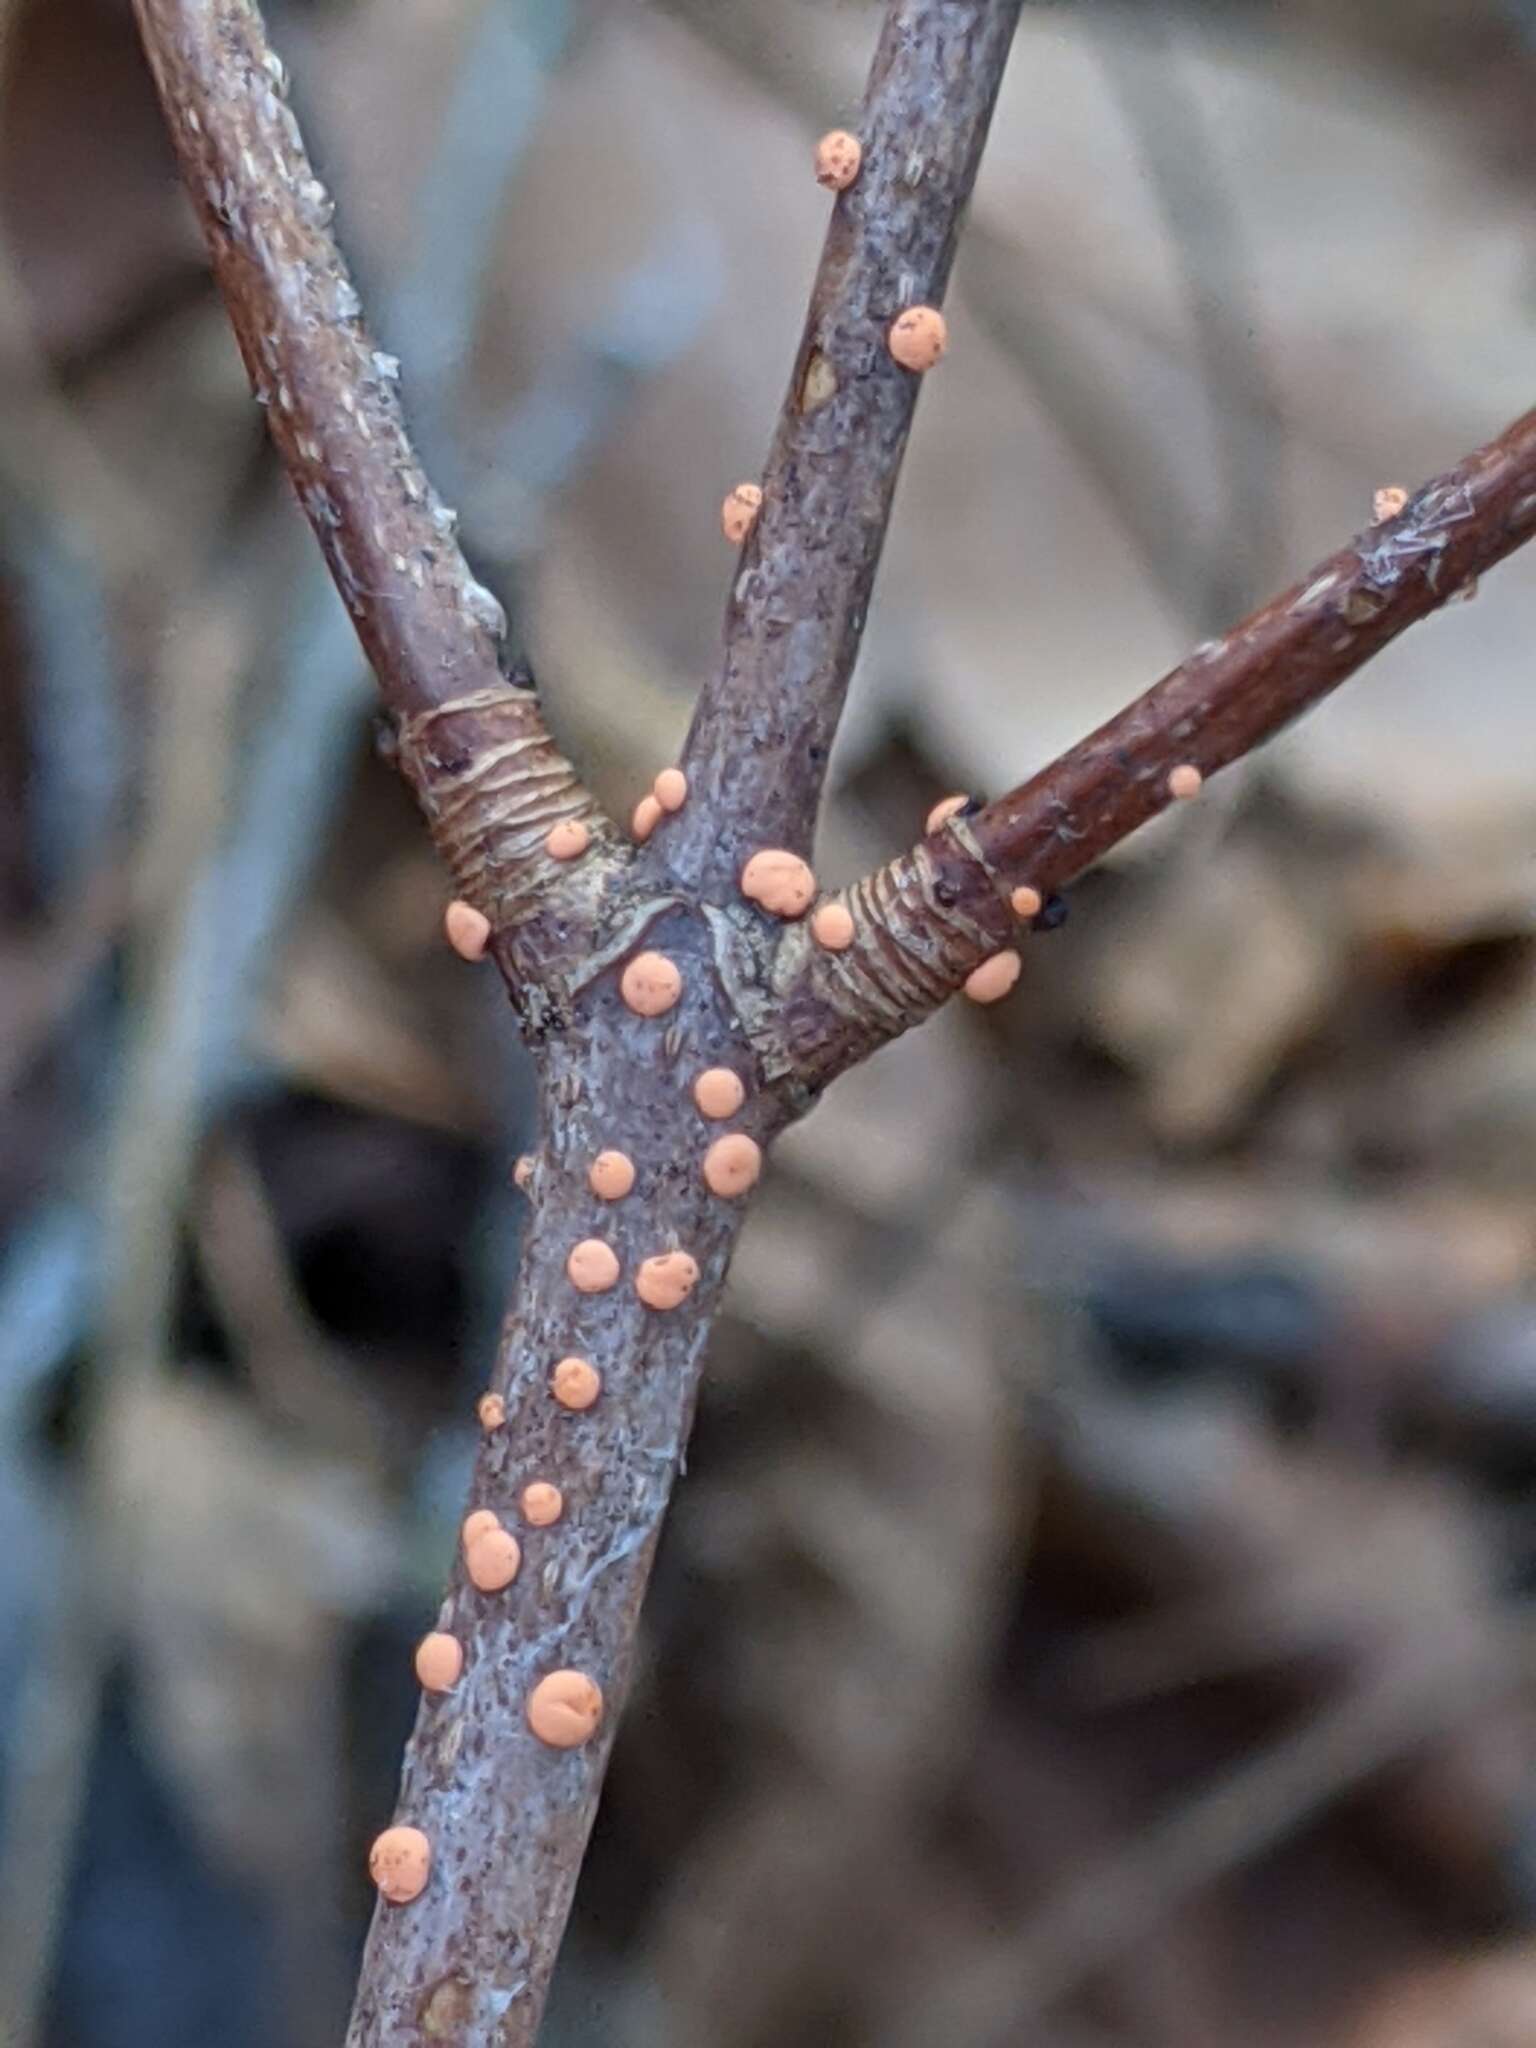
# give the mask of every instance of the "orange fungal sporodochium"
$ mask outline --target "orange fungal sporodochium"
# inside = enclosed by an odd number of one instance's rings
[[[656,1310],[671,1310],[681,1305],[691,1293],[699,1276],[698,1263],[685,1251],[671,1251],[642,1260],[636,1276],[636,1293],[645,1305]]]
[[[1013,949],[1006,949],[992,956],[973,970],[964,983],[964,993],[970,1000],[983,1004],[997,1002],[1008,994],[1018,979],[1022,965],[1021,955]]]
[[[513,1182],[519,1190],[526,1191],[531,1183],[535,1166],[534,1156],[526,1154],[519,1156],[513,1169]]]
[[[940,310],[927,306],[916,306],[908,309],[899,315],[889,330],[888,343],[891,354],[899,365],[914,373],[926,372],[936,365],[947,348],[947,322]]]
[[[418,1645],[414,1660],[414,1667],[419,1682],[424,1690],[435,1693],[450,1690],[457,1682],[462,1672],[464,1660],[463,1649],[457,1638],[447,1632],[435,1631],[425,1636]]]
[[[633,1188],[636,1176],[633,1161],[621,1150],[605,1149],[596,1156],[588,1172],[588,1182],[592,1192],[604,1201],[616,1201],[626,1196]]]
[[[711,1120],[723,1120],[737,1113],[745,1100],[745,1085],[737,1074],[728,1068],[710,1068],[698,1075],[693,1086],[694,1100],[701,1114]]]
[[[771,915],[787,919],[797,918],[809,907],[816,894],[815,876],[808,862],[784,849],[768,848],[753,854],[744,865],[741,876],[741,893]]]
[[[634,809],[631,820],[631,833],[636,842],[643,844],[648,840],[663,815],[662,807],[654,794],[648,794],[639,800]]]
[[[957,813],[963,809],[969,800],[965,793],[948,795],[935,804],[927,814],[924,827],[925,833],[932,834]]]
[[[501,1591],[516,1579],[521,1563],[521,1548],[516,1538],[504,1528],[497,1526],[478,1535],[466,1548],[465,1567],[472,1584],[483,1593]]]
[[[721,513],[722,529],[728,541],[738,546],[744,543],[750,534],[757,520],[763,500],[761,487],[751,482],[742,482],[735,486],[723,502]]]
[[[1015,916],[1022,920],[1032,919],[1039,914],[1043,907],[1043,898],[1038,890],[1028,885],[1021,885],[1013,890],[1010,897],[1010,903]]]
[[[541,1679],[532,1690],[527,1705],[527,1722],[534,1736],[548,1746],[565,1750],[580,1747],[596,1733],[602,1719],[603,1699],[601,1689],[588,1675],[573,1670],[559,1670]]]
[[[477,1405],[477,1413],[480,1424],[488,1432],[503,1427],[506,1421],[506,1408],[504,1398],[492,1390],[482,1395]]]
[[[843,903],[833,901],[820,905],[812,915],[810,928],[815,941],[827,951],[842,951],[851,945],[855,934],[855,924],[851,913]]]
[[[465,961],[476,962],[483,958],[489,945],[492,929],[489,919],[480,911],[461,899],[455,899],[448,904],[444,916],[445,932],[450,945]]]
[[[1379,524],[1397,517],[1406,509],[1410,494],[1406,488],[1399,486],[1389,486],[1376,489],[1373,499],[1373,523]]]
[[[466,1554],[474,1542],[483,1534],[500,1526],[499,1517],[490,1509],[482,1508],[473,1511],[465,1518],[461,1530],[461,1541]]]
[[[581,1241],[572,1248],[567,1259],[567,1273],[573,1285],[582,1293],[598,1293],[608,1291],[617,1283],[621,1263],[612,1248],[602,1240],[593,1238]]]
[[[548,853],[553,859],[564,861],[576,858],[586,851],[590,843],[591,836],[589,827],[580,819],[566,819],[556,823],[546,835],[545,846]]]
[[[560,1360],[553,1369],[549,1382],[552,1395],[560,1405],[572,1411],[585,1411],[594,1405],[601,1391],[601,1374],[587,1360],[572,1356]]]
[[[816,147],[815,158],[815,173],[818,183],[830,190],[845,191],[857,178],[862,162],[862,145],[857,137],[845,130],[833,130],[822,136]]]
[[[531,1527],[542,1528],[556,1524],[562,1515],[564,1503],[561,1490],[550,1482],[536,1481],[528,1484],[523,1490],[521,1497],[521,1508],[524,1517]]]
[[[688,791],[687,777],[680,768],[673,766],[660,771],[654,781],[652,794],[663,811],[669,813],[674,813],[681,809],[686,800]]]
[[[744,1133],[734,1132],[720,1137],[711,1144],[705,1155],[703,1173],[706,1184],[714,1194],[727,1198],[735,1198],[747,1193],[758,1182],[762,1167],[762,1152],[756,1141]]]
[[[626,964],[621,976],[620,987],[622,999],[631,1010],[644,1017],[657,1017],[672,1009],[679,999],[682,986],[681,975],[675,963],[658,951],[646,951],[637,955]]]
[[[381,1896],[391,1904],[404,1905],[415,1899],[425,1887],[430,1873],[431,1853],[429,1840],[421,1830],[408,1826],[394,1826],[383,1831],[373,1843],[369,1857],[370,1874]]]
[[[1199,795],[1203,784],[1203,777],[1199,768],[1191,764],[1180,764],[1171,770],[1167,779],[1167,786],[1170,796],[1177,800],[1189,800]]]

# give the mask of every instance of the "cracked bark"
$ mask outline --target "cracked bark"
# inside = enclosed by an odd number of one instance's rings
[[[501,670],[499,609],[474,579],[406,438],[392,360],[373,348],[252,0],[134,0],[156,83],[255,393],[396,721],[400,758],[459,890],[492,921],[492,953],[538,1063],[541,1139],[529,1192],[535,1210],[491,1382],[507,1409],[477,1459],[471,1505],[491,1507],[524,1544],[522,1573],[503,1594],[478,1593],[457,1564],[436,1623],[464,1645],[464,1673],[449,1693],[425,1697],[405,1763],[397,1816],[429,1836],[434,1867],[417,1900],[376,1910],[349,2037],[352,2048],[526,2048],[534,2039],[634,1658],[640,1606],[668,1495],[684,1455],[708,1333],[743,1212],[703,1184],[705,1146],[728,1128],[767,1144],[838,1073],[928,1013],[1016,932],[1008,890],[1058,888],[1164,804],[1168,768],[1187,761],[1211,773],[1262,740],[1536,528],[1536,416],[1519,424],[1222,642],[1210,645],[1039,777],[975,814],[961,817],[846,893],[855,942],[834,954],[747,904],[734,886],[745,855],[766,842],[808,854],[826,762],[863,625],[919,384],[887,355],[885,331],[906,304],[940,301],[1021,0],[890,0],[860,121],[865,170],[837,203],[765,477],[763,511],[737,570],[720,670],[703,691],[686,749],[690,800],[636,851],[601,814],[545,731],[529,675]],[[572,1665],[598,1680],[607,1706],[597,1737],[567,1753],[545,1748],[526,1727],[525,1702],[539,1676]],[[682,971],[682,999],[663,1017],[637,1017],[618,994],[622,963],[642,946],[664,951]],[[672,1248],[689,1251],[701,1269],[691,1300],[668,1313],[646,1308],[633,1286],[641,1260]],[[611,1292],[579,1294],[565,1271],[570,1247],[591,1236],[611,1244],[622,1270]],[[549,1371],[565,1355],[587,1357],[604,1375],[596,1405],[574,1414],[550,1398]],[[712,1124],[698,1113],[690,1086],[700,1070],[725,1066],[747,1086],[740,1114]],[[616,1146],[636,1161],[636,1186],[617,1204],[598,1201],[585,1178],[594,1155]],[[566,1512],[552,1528],[524,1527],[518,1497],[534,1478],[560,1486]],[[589,850],[570,863],[550,858],[544,835],[568,817],[588,824]]]

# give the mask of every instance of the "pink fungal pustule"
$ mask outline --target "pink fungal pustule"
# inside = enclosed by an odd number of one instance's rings
[[[1168,775],[1167,786],[1170,797],[1180,801],[1187,801],[1199,796],[1203,785],[1203,775],[1198,767],[1186,763],[1174,767]]]
[[[711,1120],[724,1120],[736,1114],[742,1106],[746,1095],[745,1085],[735,1072],[726,1068],[710,1068],[698,1075],[693,1086],[695,1104],[702,1115]]]
[[[1015,916],[1021,920],[1028,920],[1038,916],[1043,907],[1043,898],[1038,890],[1028,885],[1021,885],[1013,890],[1010,897],[1010,904]]]
[[[492,933],[490,921],[482,912],[463,900],[456,899],[448,904],[444,916],[445,933],[452,949],[465,961],[476,962],[483,958],[488,948]]]
[[[535,1167],[535,1161],[532,1155],[524,1154],[517,1159],[513,1172],[513,1184],[521,1191],[526,1192],[531,1184]]]
[[[654,1310],[667,1311],[679,1307],[691,1294],[699,1276],[699,1267],[691,1255],[682,1251],[671,1251],[653,1256],[641,1262],[635,1281],[636,1292],[643,1304]]]
[[[1410,494],[1406,488],[1398,486],[1389,486],[1376,489],[1373,499],[1373,523],[1379,524],[1398,517],[1406,508]]]
[[[969,799],[965,792],[947,796],[936,803],[927,814],[924,827],[925,833],[930,835],[936,832],[951,818],[964,808]]]
[[[973,970],[964,983],[964,994],[978,1004],[989,1004],[999,1001],[1011,991],[1018,979],[1022,965],[1021,955],[1013,949],[1006,949],[992,956]]]
[[[862,164],[862,145],[857,137],[845,130],[833,130],[822,136],[816,147],[815,158],[815,173],[818,183],[830,190],[842,192],[855,182]]]
[[[652,792],[641,798],[636,805],[631,818],[631,835],[637,843],[643,844],[649,839],[663,815],[662,805]]]
[[[604,1201],[617,1201],[628,1195],[634,1186],[636,1174],[633,1162],[622,1150],[605,1149],[596,1156],[588,1172],[588,1181],[592,1192]]]
[[[855,924],[851,913],[844,903],[834,901],[821,904],[813,914],[810,921],[812,935],[818,945],[829,951],[844,951],[852,944],[855,934]]]
[[[550,857],[559,861],[567,861],[577,858],[588,849],[591,839],[590,828],[579,819],[566,819],[556,823],[546,835],[545,846]]]
[[[601,1374],[589,1361],[571,1355],[560,1360],[552,1371],[549,1384],[552,1396],[559,1405],[573,1412],[581,1412],[591,1408],[599,1398],[602,1384]]]
[[[681,974],[673,961],[657,951],[644,951],[628,962],[621,975],[620,988],[623,1001],[634,1013],[648,1018],[660,1016],[671,1010],[679,1000],[682,988]]]
[[[528,1699],[526,1715],[530,1730],[539,1741],[554,1749],[574,1749],[584,1744],[598,1731],[603,1715],[603,1695],[597,1683],[586,1674],[573,1670],[559,1670],[538,1681]]]
[[[687,777],[679,767],[671,766],[660,771],[654,781],[652,794],[664,812],[674,813],[682,809],[687,797],[688,789]]]
[[[726,497],[722,505],[721,514],[722,531],[729,542],[741,546],[749,536],[758,518],[763,500],[762,490],[756,483],[743,482],[736,485]]]
[[[465,1519],[461,1529],[461,1542],[466,1554],[474,1542],[483,1534],[500,1526],[499,1516],[490,1509],[483,1508],[472,1511]]]
[[[552,1526],[560,1520],[565,1505],[560,1488],[549,1482],[536,1481],[528,1484],[523,1490],[521,1497],[521,1508],[524,1518],[531,1527],[542,1528]]]
[[[771,915],[785,919],[794,919],[802,915],[816,897],[816,879],[806,860],[784,849],[768,848],[753,854],[743,866],[740,887],[743,895]]]
[[[481,1427],[488,1432],[504,1427],[506,1420],[506,1407],[504,1398],[498,1393],[489,1391],[482,1395],[477,1405],[477,1414]]]
[[[431,1867],[431,1848],[427,1837],[421,1830],[408,1826],[393,1826],[380,1834],[373,1843],[369,1857],[370,1875],[380,1894],[389,1904],[404,1905],[418,1897],[427,1884]]]
[[[567,1275],[578,1291],[588,1294],[606,1292],[616,1284],[620,1273],[620,1262],[612,1247],[596,1238],[581,1241],[573,1247],[567,1258]]]
[[[760,1178],[762,1167],[762,1151],[757,1142],[745,1133],[733,1132],[716,1139],[708,1148],[703,1162],[703,1177],[711,1192],[724,1198],[738,1198],[751,1190]]]
[[[465,1569],[473,1585],[480,1591],[489,1593],[503,1590],[516,1579],[521,1565],[521,1548],[516,1538],[499,1525],[478,1535],[465,1551]]]
[[[948,338],[946,317],[937,309],[929,306],[915,306],[899,314],[889,330],[888,343],[892,357],[902,367],[911,372],[921,374],[933,368],[945,353]]]
[[[415,1673],[424,1691],[435,1693],[446,1692],[456,1684],[462,1673],[464,1661],[463,1648],[457,1638],[445,1632],[435,1631],[424,1637],[418,1645],[414,1660]]]

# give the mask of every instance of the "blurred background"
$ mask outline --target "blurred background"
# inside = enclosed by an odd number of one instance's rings
[[[560,2048],[1525,2048],[1536,2035],[1536,780],[1536,559],[1521,556],[1412,636],[1309,722],[1083,884],[999,1012],[959,1005],[846,1081],[783,1147],[743,1243],[547,2037]],[[409,1660],[450,1560],[481,1388],[521,1223],[508,1169],[531,1136],[529,1074],[494,986],[440,943],[444,876],[375,735],[368,679],[266,445],[173,174],[125,0],[8,0],[0,17],[0,2033],[5,2048],[322,2048],[338,2042],[370,1896],[364,1869],[415,1703]],[[938,794],[1004,789],[1367,521],[1376,486],[1418,483],[1536,401],[1536,11],[1527,0],[1069,0],[1027,7],[951,299],[952,356],[926,390],[817,860],[843,881],[909,841]],[[717,506],[763,460],[828,204],[808,174],[811,140],[855,115],[877,10],[809,0],[286,0],[272,22],[346,244],[435,477],[536,662],[557,732],[624,814],[680,739],[732,573]]]

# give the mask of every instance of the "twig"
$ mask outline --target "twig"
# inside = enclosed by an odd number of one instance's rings
[[[371,701],[371,685],[322,563],[310,552],[287,608],[283,639],[203,907],[216,926],[222,1004],[204,1020],[200,1057],[205,1098],[211,1105],[249,1075],[248,1035],[288,918],[318,857]],[[475,327],[477,285],[487,270],[505,195],[534,131],[539,62],[559,57],[569,9],[546,6],[537,62],[499,0],[487,0],[457,55],[457,80],[412,209],[408,268],[384,286],[379,323],[411,360],[413,397],[424,414],[416,433],[436,464],[448,456],[431,437],[448,420],[455,398],[456,344]],[[453,194],[468,179],[484,196],[467,223],[452,221]]]
[[[374,345],[360,320],[361,303],[330,230],[331,200],[312,168],[285,95],[286,80],[252,0],[135,0],[136,13],[183,173],[252,384],[284,465],[354,623],[386,704],[399,721],[400,753],[463,895],[498,927],[522,924],[534,903],[566,902],[569,879],[544,852],[545,833],[568,818],[610,847],[617,836],[548,737],[527,672],[507,683],[498,658],[505,622],[499,603],[473,576],[454,537],[454,519],[425,478],[405,430],[397,390],[399,363]],[[524,952],[516,934],[505,945],[509,964]]]
[[[745,858],[759,845],[809,854],[829,753],[859,645],[921,380],[892,360],[886,337],[893,321],[906,307],[941,303],[1021,6],[1021,0],[893,0],[887,12],[858,125],[866,167],[834,209],[803,336],[765,472],[761,513],[747,543],[728,609],[723,662],[701,693],[682,762],[698,798],[666,847],[672,871],[704,887],[733,886]]]
[[[398,363],[375,347],[360,320],[360,300],[329,230],[333,203],[308,161],[286,94],[286,78],[247,0],[137,0],[137,11],[166,115],[248,374],[275,443],[392,711],[413,715],[499,682],[500,606],[474,580],[406,436],[398,398]]]
[[[1022,925],[1009,900],[1021,886],[1044,898],[1064,887],[1175,799],[1169,778],[1176,768],[1193,768],[1204,778],[1237,761],[1336,688],[1402,632],[1536,535],[1536,416],[1534,411],[1512,424],[1501,436],[1419,490],[1399,517],[1363,534],[1225,637],[1205,643],[1140,698],[1027,782],[973,815],[960,814],[880,871],[844,892],[856,937],[846,952],[825,952],[800,928],[788,936],[776,967],[778,1014],[763,1055],[770,1068],[813,1091],[940,1006],[982,961],[1014,942]]]
[[[687,750],[687,800],[639,855],[621,847],[544,735],[530,691],[500,683],[488,621],[406,444],[391,377],[370,348],[250,0],[135,0],[179,148],[258,392],[400,727],[401,756],[459,884],[497,923],[495,955],[539,1058],[542,1141],[528,1189],[536,1211],[493,1379],[472,1501],[501,1523],[495,1571],[457,1567],[438,1620],[458,1673],[425,1694],[400,1788],[413,1876],[374,1916],[349,2040],[354,2048],[527,2048],[534,2039],[634,1658],[640,1605],[672,1483],[684,1454],[707,1336],[741,1218],[692,1086],[704,1068],[727,1068],[741,1085],[727,1144],[752,1181],[762,1148],[832,1075],[926,1013],[1013,930],[1012,887],[1055,888],[1166,803],[1171,768],[1214,770],[1260,740],[1536,527],[1536,420],[1524,424],[1225,643],[1215,643],[1043,777],[974,817],[961,817],[851,895],[854,945],[841,954],[761,911],[734,887],[745,852],[766,844],[804,851],[876,567],[917,386],[886,352],[889,324],[905,306],[940,298],[1020,0],[891,0],[860,122],[865,170],[839,201],[765,484],[765,505],[728,613],[726,662],[703,695]],[[534,1709],[542,1681],[561,1672],[592,1709],[567,1748]],[[627,1154],[634,1185],[611,1198],[589,1178],[598,1153]],[[563,1405],[550,1380],[558,1359],[585,1360],[587,1402]],[[548,826],[569,819],[591,826],[564,864],[543,843]],[[687,1298],[664,1299],[649,1260],[694,1279]],[[554,1521],[526,1506],[532,1481],[560,1492]]]

